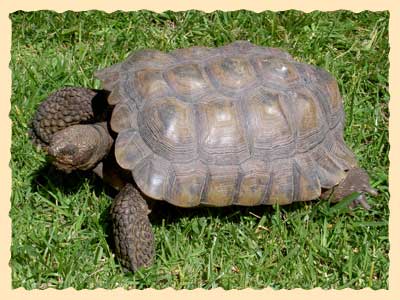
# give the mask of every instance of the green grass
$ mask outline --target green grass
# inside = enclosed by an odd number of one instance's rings
[[[359,288],[387,289],[389,261],[388,218],[388,150],[388,66],[388,12],[362,12],[358,14],[344,11],[303,13],[297,11],[254,13],[245,11],[204,13],[196,11],[156,14],[148,11],[107,14],[95,11],[58,14],[46,11],[36,12],[17,12],[12,14],[12,93],[10,117],[12,121],[12,207],[10,213],[12,224],[11,266],[13,288],[22,287],[29,289],[53,287],[60,289],[70,287],[81,289],[122,287],[139,289],[148,287],[184,289],[221,287],[227,289],[252,287],[295,288]],[[114,192],[91,174],[62,175],[50,168],[43,153],[35,151],[27,136],[29,123],[37,106],[48,94],[61,87],[71,85],[99,87],[100,83],[92,77],[93,71],[120,61],[132,51],[142,48],[167,50],[194,45],[217,46],[243,38],[256,44],[284,48],[300,61],[315,64],[328,70],[337,78],[344,99],[347,122],[344,138],[357,156],[361,166],[368,170],[373,186],[379,190],[379,196],[368,199],[373,208],[368,212],[358,208],[353,211],[338,209],[325,201],[316,201],[280,207],[178,209],[162,202],[153,209],[152,220],[156,238],[156,262],[151,268],[126,275],[114,258],[108,213]]]

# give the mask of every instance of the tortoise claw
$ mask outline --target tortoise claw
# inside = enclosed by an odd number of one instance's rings
[[[378,191],[377,190],[372,188],[372,187],[369,186],[365,188],[364,191],[373,196],[377,196],[378,195]]]
[[[355,200],[353,202],[351,206],[351,208],[353,208],[358,205],[360,205],[366,210],[370,210],[371,208],[366,199],[365,194],[366,193],[370,194],[372,196],[376,196],[378,195],[378,191],[375,189],[373,189],[369,184],[366,186],[364,186],[363,191],[360,191],[360,193],[359,197]]]
[[[350,204],[350,208],[353,209],[357,206],[360,205],[366,210],[370,210],[371,208],[371,207],[368,203],[365,197],[364,193],[362,193]]]

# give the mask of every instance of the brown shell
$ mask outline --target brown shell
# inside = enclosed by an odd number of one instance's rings
[[[356,165],[354,156],[344,143],[343,136],[344,114],[337,83],[329,73],[313,66],[297,62],[288,54],[278,49],[256,46],[246,42],[236,42],[219,48],[194,47],[176,50],[170,53],[148,50],[137,52],[121,63],[100,71],[96,74],[110,91],[109,104],[115,105],[111,121],[111,128],[118,133],[115,149],[117,161],[123,168],[131,170],[135,181],[144,193],[155,199],[165,200],[175,205],[187,207],[202,204],[216,206],[236,205],[285,204],[319,198],[322,188],[331,188],[344,178],[346,170]]]

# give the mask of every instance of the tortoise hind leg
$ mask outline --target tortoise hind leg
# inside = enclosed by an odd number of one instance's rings
[[[370,206],[366,200],[365,195],[366,193],[375,196],[378,194],[376,190],[372,188],[369,182],[369,177],[366,171],[360,168],[356,167],[348,171],[345,179],[332,189],[325,192],[321,197],[325,199],[331,197],[331,202],[338,202],[344,198],[344,197],[348,196],[354,192],[360,193],[360,195],[351,203],[350,208],[354,208],[355,206],[360,205],[366,210],[370,209]]]
[[[145,200],[137,189],[131,184],[126,184],[116,197],[113,202],[111,209],[111,214],[113,225],[113,232],[115,244],[116,255],[122,266],[134,272],[141,267],[148,267],[153,263],[155,254],[154,236],[148,216],[149,210]]]

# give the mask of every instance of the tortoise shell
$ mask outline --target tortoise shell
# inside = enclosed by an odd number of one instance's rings
[[[116,160],[121,167],[130,170],[136,183],[143,193],[154,199],[165,200],[177,206],[188,207],[200,205],[223,206],[232,205],[287,204],[297,201],[308,201],[319,197],[323,188],[330,188],[338,184],[345,176],[345,171],[357,165],[354,156],[344,143],[343,137],[344,115],[341,98],[336,81],[330,74],[320,68],[297,62],[287,53],[279,49],[256,46],[248,42],[236,42],[219,48],[194,47],[166,53],[153,50],[143,50],[130,55],[124,62],[96,72],[96,76],[102,81],[104,88],[111,91],[108,101],[114,107],[110,123],[112,130],[118,134],[115,145]]]

